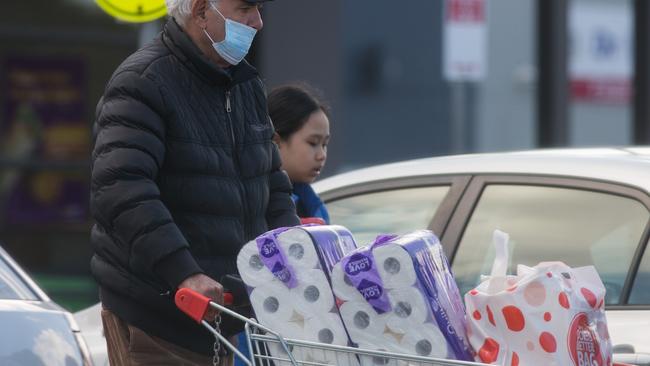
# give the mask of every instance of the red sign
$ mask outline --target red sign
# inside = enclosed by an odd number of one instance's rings
[[[587,102],[609,103],[614,104],[625,104],[630,101],[632,93],[632,87],[629,79],[595,79],[577,78],[570,81],[571,95],[573,100]]]
[[[447,12],[446,16],[448,21],[457,22],[479,23],[485,21],[485,0],[447,0]]]

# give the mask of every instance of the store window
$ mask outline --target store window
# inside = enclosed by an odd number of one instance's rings
[[[0,125],[0,238],[5,248],[39,283],[53,299],[72,311],[97,301],[97,291],[89,273],[90,245],[89,180],[92,128],[96,104],[113,71],[138,45],[139,26],[119,23],[101,11],[93,1],[67,0],[36,0],[5,3],[0,16]]]

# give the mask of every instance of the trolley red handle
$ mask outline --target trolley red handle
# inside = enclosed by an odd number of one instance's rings
[[[300,219],[301,224],[305,225],[306,224],[312,224],[321,225],[325,225],[326,223],[322,218],[318,217],[306,217]]]
[[[198,323],[201,323],[209,306],[211,299],[195,291],[188,288],[181,288],[176,292],[175,299],[176,306]],[[234,301],[232,293],[226,292],[224,295],[224,305],[232,305]]]

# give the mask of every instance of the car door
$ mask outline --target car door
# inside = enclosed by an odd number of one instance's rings
[[[491,240],[493,230],[498,229],[510,233],[510,273],[514,273],[516,264],[534,265],[542,261],[562,261],[571,266],[595,265],[607,289],[606,303],[610,332],[618,351],[650,354],[650,339],[643,329],[650,327],[650,294],[650,259],[647,254],[642,260],[648,239],[648,224],[650,217],[650,199],[645,192],[627,186],[581,179],[541,176],[501,176],[475,176],[470,183],[442,236],[442,241],[448,252],[454,273],[461,292],[467,291],[477,284],[481,275],[489,272],[494,256]],[[640,266],[642,276],[635,282],[637,270]]]

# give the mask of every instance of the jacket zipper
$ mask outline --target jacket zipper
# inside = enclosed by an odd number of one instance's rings
[[[248,240],[247,239],[249,235],[247,205],[247,201],[246,192],[241,181],[242,176],[241,171],[239,165],[239,155],[237,150],[236,141],[234,130],[234,125],[232,117],[231,92],[229,88],[225,93],[226,99],[226,110],[228,118],[231,135],[232,143],[232,147],[233,157],[235,161],[235,168],[239,177],[238,186],[242,199],[244,218],[244,240]]]
[[[225,94],[226,98],[226,111],[228,116],[229,122],[229,126],[231,135],[234,157],[236,153],[236,150],[234,130],[233,122],[231,116],[231,112],[232,112],[230,96],[231,96],[231,91],[227,90]]]

